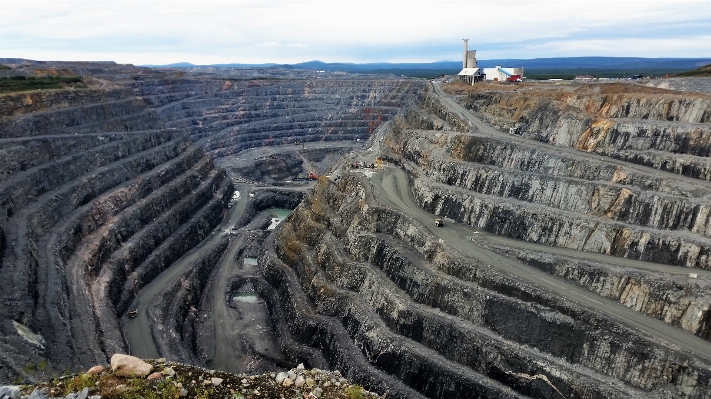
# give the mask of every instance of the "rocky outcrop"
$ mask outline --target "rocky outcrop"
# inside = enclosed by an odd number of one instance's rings
[[[410,80],[384,79],[376,80],[338,79],[279,81],[226,81],[183,79],[134,82],[130,87],[159,113],[168,127],[190,130],[192,140],[214,157],[228,156],[250,148],[307,142],[364,140],[380,125],[393,117],[401,107],[413,100],[412,95],[423,88],[423,83]]]
[[[638,336],[636,332],[600,315],[596,315],[525,284],[508,279],[477,262],[460,257],[455,250],[429,236],[418,222],[376,203],[365,179],[350,175],[336,183],[321,181],[315,190],[281,227],[272,250],[268,244],[262,261],[264,274],[288,311],[273,316],[289,327],[289,335],[296,343],[317,349],[329,364],[374,387],[382,387],[392,375],[410,388],[391,389],[389,396],[414,397],[411,388],[428,397],[553,397],[557,390],[566,397],[664,397],[669,391],[684,397],[702,397],[709,387],[677,382],[705,372],[701,363],[682,371],[692,358]],[[664,374],[673,369],[685,375],[673,377]],[[657,348],[654,354],[643,349],[651,345]],[[438,381],[430,385],[422,381]]]
[[[199,358],[198,337],[200,330],[198,313],[205,292],[210,278],[215,268],[218,264],[228,245],[228,238],[224,237],[209,252],[184,273],[167,285],[155,299],[152,305],[148,310],[148,315],[151,322],[151,333],[160,353],[173,359],[178,359],[187,364],[202,364],[202,359]]]
[[[480,245],[487,245],[498,251],[508,253],[529,265],[587,288],[606,298],[614,299],[624,305],[655,318],[662,320],[706,339],[711,338],[711,323],[709,323],[709,310],[711,306],[711,298],[708,294],[709,282],[707,278],[690,278],[682,270],[679,274],[669,277],[653,271],[622,265],[607,265],[575,258],[573,254],[561,255],[549,253],[540,250],[523,249],[513,246],[487,243],[481,240]]]
[[[711,136],[709,125],[711,118],[711,96],[697,93],[684,94],[670,90],[654,89],[638,85],[616,83],[599,85],[579,84],[561,90],[543,89],[525,86],[515,91],[480,91],[462,100],[463,104],[488,118],[493,118],[516,134],[539,141],[576,148],[582,151],[595,153],[683,175],[711,181],[711,163],[708,159]]]
[[[127,351],[117,318],[127,307],[136,292],[177,259],[199,243],[221,219],[232,193],[232,183],[199,148],[191,145],[184,131],[155,129],[164,125],[158,114],[127,89],[58,90],[3,95],[0,126],[2,161],[0,168],[0,230],[1,244],[0,275],[8,287],[0,298],[0,318],[20,323],[47,342],[38,350],[28,351],[15,330],[3,328],[4,342],[0,373],[2,379],[33,378],[21,369],[22,364],[43,362],[49,371],[106,362],[109,353]]]
[[[710,218],[707,205],[711,192],[705,184],[664,178],[653,172],[621,165],[599,158],[593,159],[559,152],[549,147],[507,141],[506,137],[492,137],[488,134],[474,133],[433,132],[411,129],[405,120],[396,124],[394,138],[387,143],[404,161],[413,164],[412,172],[422,177],[414,180],[413,190],[418,201],[427,211],[497,234],[538,243],[677,265],[707,268],[711,266]]]

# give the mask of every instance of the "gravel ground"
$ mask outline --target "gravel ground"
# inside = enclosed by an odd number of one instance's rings
[[[646,86],[683,91],[694,92],[707,93],[711,94],[711,77],[690,77],[686,78],[673,78],[654,80],[645,83]]]
[[[369,392],[357,385],[350,384],[338,371],[332,372],[315,369],[306,369],[301,365],[288,371],[255,375],[233,374],[176,363],[159,359],[145,361],[154,366],[153,373],[145,378],[127,378],[118,376],[112,373],[109,367],[97,374],[76,374],[55,378],[50,381],[21,387],[23,394],[22,398],[36,399],[51,398],[84,399],[125,399],[142,397],[146,399],[171,398],[227,399],[254,399],[258,398],[291,399],[351,399],[384,398],[384,396]]]

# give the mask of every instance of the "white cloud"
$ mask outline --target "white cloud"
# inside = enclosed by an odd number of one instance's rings
[[[256,46],[254,47],[279,47],[280,45],[280,43],[272,41],[268,42],[266,42],[254,45]]]
[[[18,53],[87,54],[133,54],[136,59],[153,57],[157,60],[176,54],[184,54],[188,57],[180,60],[198,63],[198,59],[216,59],[220,62],[296,62],[309,60],[369,62],[395,60],[458,59],[462,38],[470,38],[470,48],[479,49],[481,58],[523,58],[532,46],[537,46],[535,56],[584,55],[580,50],[595,51],[599,55],[618,55],[624,48],[614,44],[619,40],[657,41],[662,44],[656,48],[645,45],[635,50],[637,55],[658,57],[667,56],[710,57],[703,35],[711,30],[711,8],[706,0],[642,1],[627,0],[529,1],[509,0],[504,7],[491,2],[453,0],[381,0],[350,1],[296,0],[288,1],[204,0],[199,2],[184,0],[161,1],[69,0],[0,0],[0,57]],[[300,49],[280,52],[278,60],[269,48]],[[582,43],[581,39],[587,39],[598,43]]]

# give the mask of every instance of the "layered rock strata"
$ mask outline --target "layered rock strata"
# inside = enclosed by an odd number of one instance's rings
[[[462,100],[463,104],[479,113],[487,119],[495,119],[513,133],[528,138],[561,146],[566,146],[674,173],[711,181],[711,162],[708,158],[711,140],[711,98],[708,94],[694,93],[681,93],[676,91],[650,88],[638,85],[616,83],[594,85],[582,84],[565,87],[543,88],[539,85],[523,86],[514,91],[484,88]]]
[[[0,150],[3,156],[0,173],[0,235],[2,242],[0,257],[0,275],[6,286],[0,298],[0,316],[4,321],[13,320],[43,339],[36,344],[27,339],[15,339],[19,332],[3,324],[3,334],[10,339],[4,343],[0,363],[9,366],[0,370],[5,375],[21,375],[16,365],[46,363],[53,371],[105,362],[109,354],[127,350],[117,319],[126,309],[138,290],[205,237],[220,220],[232,192],[232,183],[204,152],[190,143],[184,131],[162,129],[161,117],[127,89],[88,89],[33,92],[3,95],[0,125]]]
[[[515,281],[480,262],[466,257],[427,233],[427,229],[407,215],[380,203],[366,177],[346,174],[336,183],[323,179],[281,227],[259,262],[270,285],[263,293],[272,298],[273,316],[282,330],[282,345],[297,359],[338,368],[350,378],[377,390],[388,391],[388,397],[472,398],[513,397],[551,398],[559,394],[569,398],[632,397],[704,397],[709,391],[706,364],[604,316],[587,311],[525,283]]]
[[[521,140],[510,140],[506,133],[475,129],[466,133],[448,131],[436,132],[409,128],[406,120],[403,128],[398,127],[390,144],[393,152],[413,166],[412,172],[421,178],[413,180],[414,192],[419,203],[427,210],[493,233],[533,242],[656,262],[707,269],[711,264],[711,224],[708,201],[711,196],[711,187],[704,181],[681,178],[605,158],[580,156],[575,152],[560,152],[556,148]]]
[[[249,148],[311,142],[364,140],[378,127],[395,115],[402,106],[411,101],[414,94],[423,87],[422,82],[413,80],[381,79],[266,80],[238,81],[208,79],[202,80],[193,79],[149,80],[132,83],[130,87],[157,111],[169,128],[188,129],[193,140],[212,156],[217,157],[228,156]]]
[[[385,140],[391,155],[414,175],[412,185],[416,201],[428,211],[497,235],[542,244],[535,251],[517,249],[515,242],[505,245],[531,265],[584,286],[602,295],[700,336],[708,337],[709,300],[704,292],[708,277],[703,271],[700,279],[689,279],[689,269],[669,267],[660,269],[653,264],[635,263],[628,259],[704,269],[709,268],[709,231],[708,200],[711,196],[709,183],[597,156],[590,157],[573,150],[561,151],[556,147],[525,140],[477,122],[469,131],[435,130],[423,115],[431,106],[424,104],[420,110],[407,113],[395,123],[390,140]],[[585,255],[570,250],[566,256],[552,255],[544,246],[552,246],[621,257],[622,261],[596,258],[594,265],[574,258]]]

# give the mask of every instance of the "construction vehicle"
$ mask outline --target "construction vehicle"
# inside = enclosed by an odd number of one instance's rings
[[[137,309],[133,309],[128,312],[129,319],[130,318],[136,318],[138,314],[137,311]]]
[[[310,180],[316,180],[320,177],[318,175],[313,172],[309,172],[307,176],[307,179]]]
[[[435,218],[435,226],[438,227],[443,227],[444,223],[443,225],[443,220],[440,218]]]

